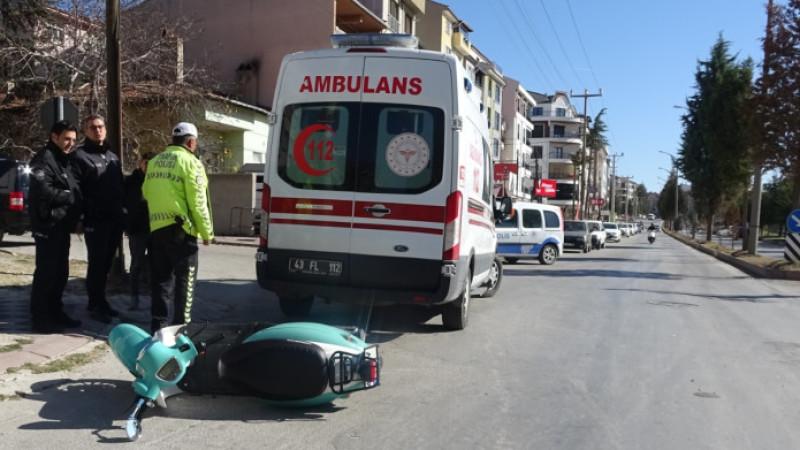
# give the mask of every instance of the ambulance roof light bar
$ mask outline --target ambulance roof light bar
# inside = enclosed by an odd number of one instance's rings
[[[406,34],[363,33],[365,34],[341,34],[331,35],[331,43],[333,48],[352,47],[396,47],[414,49],[418,49],[419,39],[415,36]]]

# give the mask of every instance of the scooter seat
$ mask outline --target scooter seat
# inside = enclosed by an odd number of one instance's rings
[[[269,339],[239,344],[226,352],[219,361],[219,373],[221,378],[232,382],[255,396],[276,400],[298,400],[312,398],[324,393],[328,385],[327,355],[322,348],[313,343],[291,340]]]

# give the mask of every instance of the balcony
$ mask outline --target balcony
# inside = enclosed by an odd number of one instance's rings
[[[460,53],[464,55],[473,56],[473,52],[471,44],[469,40],[468,35],[459,31],[455,31],[452,36],[452,48]]]

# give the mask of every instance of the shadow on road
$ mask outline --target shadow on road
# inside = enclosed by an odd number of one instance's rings
[[[61,379],[35,383],[30,387],[34,394],[25,395],[26,399],[42,402],[43,406],[39,414],[41,421],[22,424],[19,428],[23,430],[40,430],[87,429],[97,436],[98,442],[105,443],[128,442],[123,425],[135,397],[130,381],[99,379],[76,380]],[[270,406],[262,400],[251,397],[182,394],[168,399],[168,411],[158,407],[153,408],[144,414],[143,427],[146,435],[148,417],[159,416],[199,420],[258,421],[274,421],[321,420],[326,415],[345,408],[331,404],[305,409],[282,409]]]
[[[800,300],[798,296],[774,294],[766,296],[750,295],[732,295],[710,294],[705,292],[701,293],[689,292],[666,292],[657,290],[635,289],[608,289],[611,290],[617,290],[627,292],[638,292],[662,294],[672,296],[684,296],[736,302],[761,303],[773,303],[778,300],[783,299],[789,299]]]
[[[535,276],[558,277],[604,277],[627,278],[641,278],[650,279],[673,280],[683,279],[682,277],[660,272],[638,272],[615,270],[592,269],[576,270],[542,271],[544,272],[504,269],[503,276]]]

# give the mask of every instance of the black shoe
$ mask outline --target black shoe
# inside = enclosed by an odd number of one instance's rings
[[[67,314],[63,313],[59,315],[54,319],[55,324],[62,326],[66,328],[76,328],[80,326],[82,322],[80,320],[74,319],[70,317]]]
[[[112,320],[110,314],[106,310],[106,308],[98,307],[90,311],[89,316],[94,320],[105,323],[110,323]]]
[[[32,323],[32,328],[34,332],[42,334],[50,334],[61,333],[65,330],[63,327],[52,321],[41,321]]]

